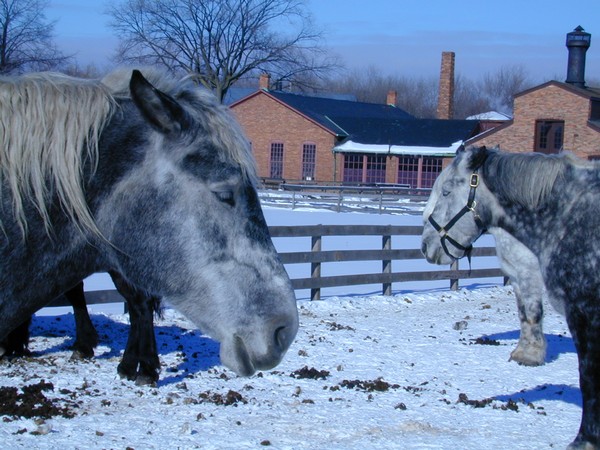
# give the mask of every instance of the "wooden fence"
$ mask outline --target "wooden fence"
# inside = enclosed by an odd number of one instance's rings
[[[293,288],[297,290],[310,289],[312,301],[321,299],[321,288],[379,284],[384,295],[392,295],[392,283],[405,282],[424,282],[448,280],[451,289],[456,290],[460,279],[489,278],[505,277],[499,268],[466,270],[458,268],[457,262],[447,269],[423,271],[392,271],[394,261],[425,261],[420,248],[398,249],[392,248],[392,239],[396,238],[421,236],[423,226],[363,225],[312,225],[310,226],[273,226],[269,228],[272,237],[276,240],[280,238],[310,238],[310,244],[305,251],[287,252],[279,252],[280,258],[284,265],[288,266],[296,264],[310,264],[310,277],[297,278],[291,277]],[[381,244],[378,248],[358,250],[322,250],[323,237],[355,236],[359,238],[367,236],[381,236]],[[333,264],[343,262],[359,262],[362,261],[381,261],[381,272],[375,273],[351,274],[328,276],[321,276],[323,264]],[[114,290],[85,292],[88,304],[105,303],[113,303],[123,301],[122,297]],[[495,256],[495,247],[481,247],[473,250],[472,258]],[[59,297],[50,306],[64,306],[68,304],[64,297]]]
[[[259,196],[263,205],[285,205],[289,208],[294,209],[309,204],[313,206],[317,205],[322,208],[327,208],[339,212],[344,210],[363,209],[375,210],[381,213],[397,210],[406,210],[405,205],[398,203],[399,198],[406,199],[424,203],[432,189],[411,188],[407,185],[396,184],[392,185],[385,184],[377,185],[322,185],[281,183],[278,187],[280,192],[287,194],[289,197],[283,202],[275,196],[271,196],[273,190],[259,191]]]
[[[423,226],[363,225],[315,225],[311,226],[274,226],[269,228],[272,238],[288,238],[311,237],[311,248],[307,251],[279,253],[283,265],[311,263],[311,276],[304,278],[291,278],[294,289],[311,289],[311,300],[321,299],[321,288],[371,284],[381,284],[383,295],[391,295],[393,282],[449,280],[451,289],[456,290],[460,279],[505,277],[499,268],[466,270],[459,270],[457,262],[446,270],[392,272],[392,262],[396,260],[424,260],[420,248],[408,249],[392,249],[392,236],[421,236]],[[322,250],[322,242],[324,236],[381,236],[381,247],[377,249],[357,250]],[[381,272],[377,273],[325,276],[321,275],[323,263],[356,262],[358,261],[381,261]],[[474,248],[473,257],[495,256],[495,247]]]

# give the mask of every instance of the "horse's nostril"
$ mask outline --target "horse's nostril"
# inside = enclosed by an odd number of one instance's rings
[[[427,252],[427,244],[423,242],[421,248],[421,249],[422,252],[425,256]]]
[[[289,346],[291,344],[290,340],[290,336],[289,329],[283,326],[276,329],[274,335],[276,344],[279,350],[286,350]]]

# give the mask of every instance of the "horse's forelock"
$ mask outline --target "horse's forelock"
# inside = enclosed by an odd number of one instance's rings
[[[504,153],[497,151],[488,150],[486,159],[482,167],[483,179],[490,190],[500,197],[504,197],[510,201],[529,208],[536,208],[544,203],[558,178],[561,177],[567,165],[565,157],[555,155],[548,155],[532,153]]]

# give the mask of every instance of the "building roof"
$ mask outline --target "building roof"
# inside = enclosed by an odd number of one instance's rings
[[[499,112],[493,111],[486,112],[470,116],[465,119],[470,120],[494,121],[502,121],[511,120],[511,117],[509,115]]]
[[[337,118],[338,122],[346,129],[352,130],[347,139],[342,143],[334,148],[335,152],[387,153],[396,154],[421,154],[454,155],[456,150],[463,142],[477,133],[479,129],[479,121],[473,120],[405,119],[398,120],[347,118]]]
[[[329,98],[308,96],[268,90],[259,90],[246,99],[261,93],[288,107],[332,133],[339,142],[332,151],[344,152],[453,155],[458,147],[466,140],[475,135],[479,128],[479,120],[454,120],[418,119],[401,109],[391,105],[369,103]],[[231,105],[242,103],[245,98]]]
[[[551,85],[560,87],[581,96],[588,98],[600,98],[600,87],[591,87],[581,88],[569,83],[552,80],[549,81],[518,93],[514,96],[515,98],[521,96],[525,95],[536,90],[542,89],[546,87]]]
[[[402,109],[389,105],[343,100],[294,94],[275,91],[267,91],[268,95],[287,105],[316,122],[322,126],[328,129],[336,135],[342,137],[347,137],[352,130],[347,130],[337,122],[339,118],[347,117],[351,117],[363,120],[366,119],[414,119],[414,117]]]

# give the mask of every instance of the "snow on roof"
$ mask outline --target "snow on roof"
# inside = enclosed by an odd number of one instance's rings
[[[483,120],[502,121],[511,120],[511,117],[503,113],[498,112],[494,111],[490,111],[488,112],[482,113],[475,115],[467,117],[466,121],[467,120]]]
[[[348,140],[341,144],[334,147],[333,150],[334,153],[363,153],[382,154],[405,155],[419,155],[442,156],[455,156],[457,149],[465,142],[461,140],[453,143],[447,147],[406,146],[404,145],[384,145],[362,144]]]

